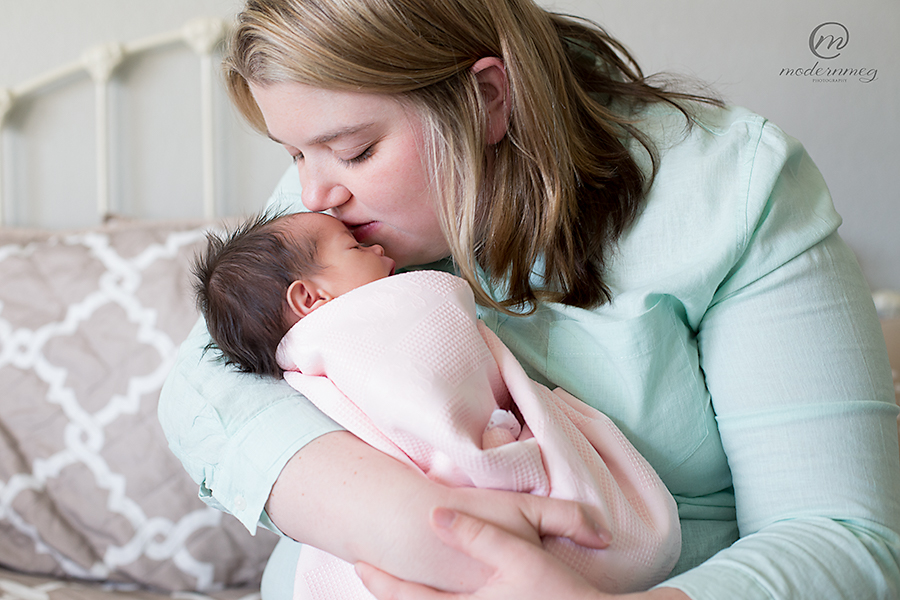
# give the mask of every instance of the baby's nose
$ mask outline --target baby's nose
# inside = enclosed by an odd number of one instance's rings
[[[369,249],[376,253],[377,255],[382,256],[384,255],[384,250],[382,246],[378,244],[374,244],[374,245],[369,246]]]

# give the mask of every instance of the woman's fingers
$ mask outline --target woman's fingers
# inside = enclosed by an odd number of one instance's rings
[[[443,508],[436,508],[432,513],[432,524],[438,536],[442,541],[492,568],[493,573],[483,587],[469,596],[464,595],[452,597],[474,600],[528,600],[605,598],[596,590],[588,582],[541,548],[498,527],[462,513]],[[433,600],[424,595],[415,598]],[[551,527],[552,534],[559,532],[555,527]]]
[[[525,547],[533,547],[530,543],[520,538],[507,534],[500,529],[483,521],[450,509],[439,507],[432,511],[432,525],[439,538],[448,545],[494,568],[504,565],[510,560],[514,560],[524,551]]]
[[[441,592],[428,587],[400,580],[369,565],[361,563],[356,564],[357,572],[365,585],[378,600],[508,600],[512,598],[526,600],[606,598],[583,579],[535,544],[510,533],[501,528],[465,514],[447,508],[436,508],[432,513],[432,526],[440,539],[448,545],[489,566],[494,571],[483,586],[470,594],[455,594]],[[574,511],[568,518],[546,519],[546,531],[553,535],[573,531],[594,520],[590,515],[583,516]]]
[[[541,537],[550,536],[565,537],[582,546],[597,549],[603,549],[609,546],[612,536],[607,525],[605,515],[595,508],[577,502],[550,498],[541,496],[527,496],[522,509],[526,517],[533,525]]]
[[[359,562],[355,566],[356,571],[366,588],[379,600],[444,600],[460,597],[447,594],[422,585],[398,579],[368,564]]]

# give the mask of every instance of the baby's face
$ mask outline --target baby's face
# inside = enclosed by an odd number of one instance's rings
[[[324,268],[310,279],[327,291],[334,297],[341,295],[363,285],[394,274],[395,264],[392,259],[384,255],[384,250],[380,245],[366,246],[360,245],[349,230],[336,218],[323,214],[305,215],[306,231],[307,236],[311,231],[316,237],[316,260]]]

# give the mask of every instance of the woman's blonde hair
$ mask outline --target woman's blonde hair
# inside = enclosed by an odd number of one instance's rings
[[[395,95],[419,113],[430,141],[427,162],[432,167],[440,205],[437,209],[457,268],[473,287],[479,303],[508,312],[530,312],[541,299],[580,307],[592,307],[611,299],[602,275],[611,246],[633,219],[656,170],[657,156],[653,145],[633,124],[634,111],[647,102],[669,102],[691,119],[680,100],[708,100],[693,95],[667,91],[649,84],[627,50],[594,23],[547,12],[530,0],[249,0],[238,18],[225,63],[226,84],[233,102],[256,129],[267,131],[248,84],[295,82],[330,89]],[[509,87],[510,113],[507,134],[498,144],[487,144],[484,102],[472,66],[483,57],[498,57],[503,60]],[[652,159],[652,173],[644,173],[629,150],[637,139]]]

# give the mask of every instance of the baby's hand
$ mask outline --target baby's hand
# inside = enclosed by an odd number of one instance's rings
[[[488,449],[493,448],[516,441],[521,431],[521,426],[512,412],[501,409],[497,409],[492,414],[489,422],[483,434],[482,443],[482,449]]]

